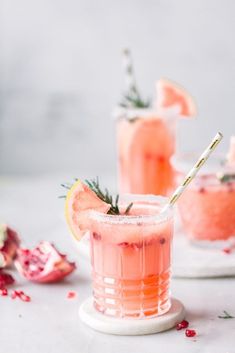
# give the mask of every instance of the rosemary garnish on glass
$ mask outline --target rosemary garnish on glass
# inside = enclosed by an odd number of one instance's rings
[[[113,215],[120,215],[120,211],[118,203],[119,201],[119,195],[116,196],[114,200],[112,196],[107,189],[106,187],[104,191],[102,191],[100,187],[98,178],[95,179],[97,180],[85,180],[85,181],[88,186],[100,199],[108,204],[112,205],[107,213]],[[130,210],[133,205],[133,203],[130,203],[124,212],[125,215],[129,215],[128,214]]]
[[[151,105],[149,100],[144,101],[141,97],[139,90],[138,90],[135,78],[133,65],[130,50],[128,49],[124,49],[123,52],[123,57],[125,74],[127,86],[127,91],[124,95],[122,100],[119,105],[122,107],[127,108],[147,108]]]
[[[223,183],[235,181],[235,174],[228,174],[230,173],[226,174],[227,173],[219,175],[218,174],[218,179],[219,179],[221,183]]]

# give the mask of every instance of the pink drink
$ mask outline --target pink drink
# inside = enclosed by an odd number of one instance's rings
[[[183,227],[190,239],[201,244],[206,244],[217,241],[224,241],[235,236],[235,181],[221,182],[219,175],[235,172],[235,168],[233,171],[231,169],[219,167],[218,162],[220,160],[213,160],[213,157],[211,161],[214,165],[209,166],[208,171],[196,177],[194,181],[189,185],[182,195],[178,202],[179,211]],[[182,179],[184,174],[180,175]]]
[[[119,180],[121,192],[144,194],[155,194],[166,195],[172,187],[174,174],[170,159],[175,150],[176,117],[169,118],[161,116],[155,110],[139,109],[136,110],[126,110],[121,113],[117,121],[118,166],[119,172]]]
[[[171,253],[171,247],[173,231],[173,214],[169,211],[159,214],[160,209],[165,201],[162,197],[146,196],[137,196],[132,195],[130,198],[134,203],[129,216],[125,216],[107,215],[96,212],[92,212],[91,217],[92,221],[91,230],[91,253],[93,272],[93,288],[94,304],[97,310],[107,315],[118,317],[122,317],[141,318],[160,315],[168,311],[170,307],[169,291],[170,279]]]

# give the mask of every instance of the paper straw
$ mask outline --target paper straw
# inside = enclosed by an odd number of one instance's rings
[[[173,206],[182,194],[186,188],[194,178],[200,169],[204,164],[206,162],[210,155],[221,141],[223,137],[222,133],[218,132],[213,139],[209,145],[204,151],[201,155],[198,160],[186,176],[184,180],[178,187],[175,191],[170,198],[168,203],[164,207],[161,212],[166,211],[168,208]]]
[[[134,73],[132,60],[130,50],[127,48],[123,50],[123,64],[125,75],[125,80],[127,92],[128,91],[136,92],[136,83]]]

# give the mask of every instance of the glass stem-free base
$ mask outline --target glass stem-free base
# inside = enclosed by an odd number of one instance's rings
[[[105,315],[123,318],[135,318],[137,319],[151,317],[162,315],[170,309],[171,305],[169,297],[169,280],[170,276],[169,271],[158,276],[148,276],[141,280],[117,280],[107,277],[103,278],[93,273],[93,289],[94,305],[97,310]]]

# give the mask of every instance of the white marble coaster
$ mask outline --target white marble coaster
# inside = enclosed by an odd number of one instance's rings
[[[183,304],[178,300],[174,298],[171,299],[172,304],[170,310],[166,314],[153,318],[139,319],[122,319],[109,317],[102,314],[97,311],[94,307],[92,298],[88,298],[79,308],[79,314],[81,321],[93,329],[104,333],[118,335],[143,335],[152,334],[165,331],[170,329],[174,327],[177,323],[183,321],[185,314],[185,310]]]
[[[192,278],[207,278],[231,276],[235,276],[235,252],[228,254],[224,253],[221,249],[217,249],[201,248],[190,244],[186,236],[179,232],[179,229],[175,235],[173,246],[173,256],[172,273],[173,277]],[[89,237],[85,237],[80,242],[76,242],[76,244],[80,254],[89,260]]]

